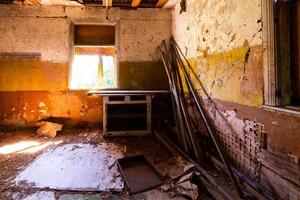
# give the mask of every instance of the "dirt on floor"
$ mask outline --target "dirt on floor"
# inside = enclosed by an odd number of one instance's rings
[[[58,133],[58,135],[54,138],[49,138],[37,135],[36,130],[24,130],[0,132],[0,199],[19,199],[12,196],[22,195],[22,197],[36,192],[41,190],[16,187],[13,183],[18,173],[28,165],[39,155],[51,147],[68,144],[74,144],[79,143],[96,145],[102,143],[108,142],[120,146],[125,157],[137,155],[143,155],[155,165],[160,163],[165,160],[170,159],[173,155],[163,144],[153,137],[146,136],[144,137],[129,137],[107,138],[103,138],[102,131],[96,129],[91,128],[87,129],[66,129]],[[111,195],[114,195],[115,199],[139,199],[139,196],[146,196],[146,199],[152,199],[151,195],[147,197],[150,193],[157,196],[161,195],[161,198],[166,199],[185,199],[183,196],[172,190],[161,194],[161,190],[159,188],[150,192],[133,196],[130,197],[126,192],[115,194],[104,192],[101,193],[101,198],[111,198]],[[64,199],[62,198],[57,198],[62,195],[92,195],[91,192],[79,192],[75,193],[70,191],[53,191],[56,199]],[[51,191],[50,189],[43,189],[42,191],[46,192]]]

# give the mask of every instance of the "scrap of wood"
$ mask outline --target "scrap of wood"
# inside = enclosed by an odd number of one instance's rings
[[[270,169],[280,176],[292,182],[297,185],[300,185],[300,165],[293,162],[291,162],[287,159],[283,159],[278,157],[267,151],[263,149],[261,153],[259,153],[259,159],[262,164],[263,165]]]

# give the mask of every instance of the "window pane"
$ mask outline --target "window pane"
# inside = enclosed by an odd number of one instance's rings
[[[115,47],[75,47],[75,53],[73,62],[71,70],[71,82],[69,87],[72,89],[92,89],[111,88],[116,87],[115,80],[116,82],[115,57]]]
[[[112,56],[102,56],[103,62],[103,76],[104,88],[110,88],[115,87],[114,82],[115,84],[115,70],[114,63],[115,65],[114,57]]]
[[[98,71],[99,63],[99,56],[95,55],[75,55],[74,58],[72,67],[71,72],[71,81],[70,88],[73,89],[93,89],[100,88]]]

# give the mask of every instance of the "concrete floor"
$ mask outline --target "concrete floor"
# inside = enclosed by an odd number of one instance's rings
[[[83,143],[67,144],[51,147],[40,155],[16,177],[15,182],[17,187],[46,188],[60,190],[85,191],[103,191],[122,192],[124,188],[124,181],[115,162],[118,159],[123,157],[123,154],[119,146],[105,142],[98,145],[84,144]]]
[[[101,132],[96,129],[71,129],[64,130],[55,137],[51,139],[44,137],[38,136],[34,130],[2,132],[0,134],[0,166],[2,170],[0,172],[0,199],[26,200],[43,199],[52,200],[110,199],[187,199],[172,189],[165,191],[159,187],[145,192],[133,195],[129,195],[124,188],[124,182],[117,168],[114,164],[115,160],[122,157],[142,154],[146,157],[155,165],[159,166],[161,162],[170,159],[173,155],[158,141],[152,137],[142,137],[118,138],[104,139]],[[170,185],[170,181],[163,183]]]

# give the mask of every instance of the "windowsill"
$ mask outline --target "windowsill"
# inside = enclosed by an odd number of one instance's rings
[[[117,87],[114,87],[110,88],[70,88],[67,90],[72,91],[101,91],[110,90],[119,89]]]
[[[85,45],[75,44],[74,47],[85,47],[83,48],[87,47],[88,49],[88,47],[95,48],[113,48],[116,46],[114,44],[108,45],[110,44],[106,45]]]
[[[292,106],[278,107],[263,105],[262,108],[266,110],[273,111],[277,111],[283,114],[288,114],[300,117],[300,106]]]

